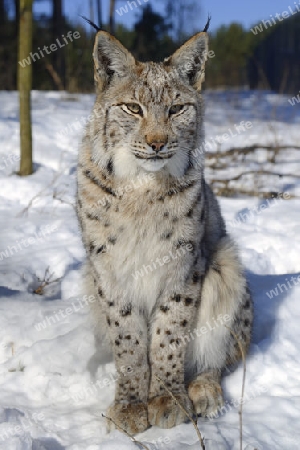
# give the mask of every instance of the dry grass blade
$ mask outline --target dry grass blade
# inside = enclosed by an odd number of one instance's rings
[[[166,385],[163,380],[156,375],[157,380],[162,384],[165,389],[170,395],[174,400],[176,403],[192,423],[196,431],[200,442],[201,448],[203,450],[205,450],[205,445],[204,440],[199,429],[198,428],[197,424],[195,421],[186,410],[180,403],[176,398],[172,392],[170,391]]]
[[[54,185],[57,180],[61,175],[61,173],[60,172],[55,175],[50,183],[43,188],[33,197],[32,197],[27,206],[18,213],[16,217],[22,217],[27,211],[27,214],[29,210],[33,204],[34,201],[47,191],[47,189],[48,189]]]
[[[241,399],[238,414],[239,414],[240,434],[240,450],[242,450],[243,442],[243,403],[245,386],[246,374],[246,360],[244,350],[239,338],[238,337],[229,327],[225,325],[225,326],[230,332],[235,339],[239,346],[241,352],[243,364],[243,371],[242,388]]]
[[[112,418],[108,417],[103,414],[102,413],[102,417],[106,418],[108,420],[114,424],[119,431],[120,431],[128,437],[129,437],[134,444],[140,446],[146,450],[150,450],[149,449],[147,446],[140,442],[135,439],[134,436],[130,435],[128,432],[115,422]]]

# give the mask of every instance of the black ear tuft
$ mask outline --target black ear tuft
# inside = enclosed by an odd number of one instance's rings
[[[203,30],[203,32],[207,32],[209,28],[211,20],[211,16],[209,14],[208,17],[207,22]]]
[[[90,20],[84,16],[81,15],[81,17],[95,29],[96,29],[97,32],[101,30],[100,27],[99,27],[94,23]]]

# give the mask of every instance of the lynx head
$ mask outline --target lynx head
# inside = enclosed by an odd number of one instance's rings
[[[193,152],[203,141],[203,103],[200,94],[208,45],[207,32],[200,32],[185,43],[171,56],[160,63],[147,62],[143,63],[136,61],[132,54],[116,39],[107,32],[99,31],[96,36],[94,50],[95,79],[97,88],[97,98],[94,108],[94,116],[100,118],[93,121],[90,130],[93,141],[93,159],[99,165],[110,168],[110,173],[120,177],[128,177],[136,175],[143,171],[157,172],[164,175],[182,177],[195,162]]]

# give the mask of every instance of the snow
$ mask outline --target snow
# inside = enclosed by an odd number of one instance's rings
[[[116,371],[103,345],[96,348],[87,308],[94,298],[84,298],[80,290],[80,268],[84,255],[74,208],[76,167],[78,143],[93,103],[94,96],[51,92],[32,92],[35,174],[20,179],[14,172],[18,168],[19,134],[17,93],[1,92],[0,131],[0,224],[1,228],[0,255],[0,450],[128,450],[138,448],[128,437],[116,431],[108,435],[102,415],[113,399]],[[299,150],[293,150],[293,145],[299,145],[300,107],[289,105],[287,97],[266,92],[234,91],[230,93],[221,90],[206,92],[207,114],[206,126],[207,140],[215,143],[210,151],[255,144],[266,145],[276,142],[292,147],[278,156],[276,165],[266,162],[264,167],[286,175],[276,179],[265,176],[262,189],[286,193],[279,198],[264,200],[253,197],[219,198],[229,231],[238,243],[255,301],[255,321],[253,341],[247,360],[247,372],[243,414],[243,448],[247,450],[276,449],[291,450],[299,448],[300,436],[300,349],[300,302],[300,242],[299,237],[300,179],[289,174],[300,174]],[[206,450],[239,449],[239,426],[238,411],[240,400],[243,368],[242,364],[234,371],[228,371],[224,378],[225,408],[215,420],[199,418],[198,425],[206,440]],[[192,424],[183,424],[171,430],[162,430],[154,427],[135,437],[152,450],[191,450],[201,448]],[[265,150],[256,152],[256,160],[234,161],[219,173],[227,178],[240,173],[241,169],[255,170],[266,159]],[[216,145],[215,136],[235,130],[243,122],[251,121],[252,127]],[[242,183],[252,187],[256,182],[253,174]],[[50,285],[40,288],[45,277],[50,281]],[[209,179],[214,175],[211,168],[206,171]]]

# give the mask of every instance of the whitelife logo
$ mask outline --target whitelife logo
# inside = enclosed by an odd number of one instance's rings
[[[75,39],[79,39],[81,37],[79,32],[77,31],[73,32],[69,31],[66,38],[63,34],[61,38],[65,43],[61,42],[59,38],[55,39],[57,44],[53,43],[49,46],[45,45],[42,50],[39,46],[38,48],[38,52],[40,53],[34,53],[30,52],[30,55],[26,58],[21,61],[19,61],[19,63],[24,69],[28,64],[28,66],[37,59],[39,60],[45,56],[44,52],[48,55],[52,53],[53,52],[58,50],[58,48],[63,48]]]

